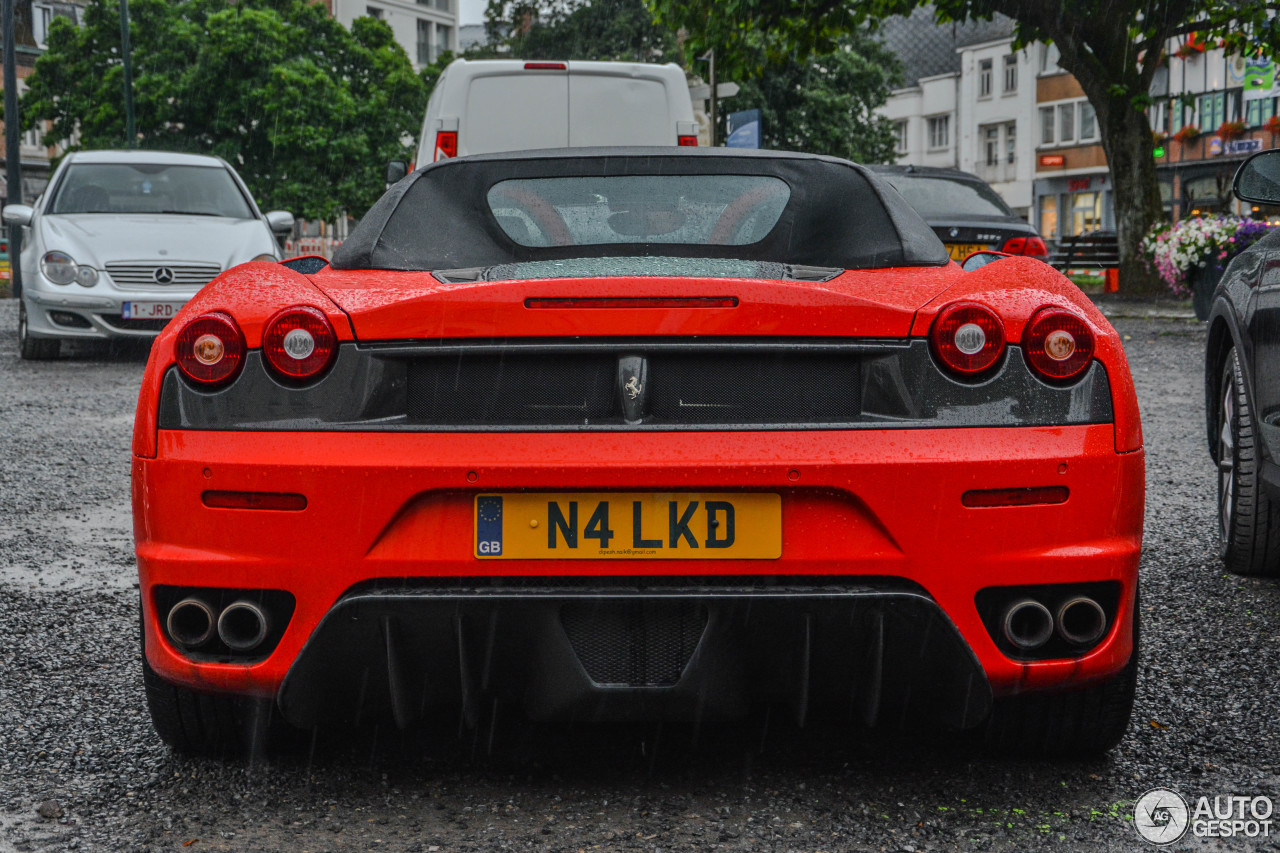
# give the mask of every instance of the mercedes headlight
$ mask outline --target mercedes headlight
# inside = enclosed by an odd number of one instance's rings
[[[69,285],[76,281],[79,267],[70,256],[63,252],[52,251],[45,254],[42,258],[40,264],[41,271],[48,280],[57,285]]]
[[[40,264],[41,271],[48,280],[57,285],[69,285],[73,282],[87,288],[92,287],[98,282],[98,273],[94,268],[77,264],[67,253],[56,251],[52,251],[45,254],[42,258]]]

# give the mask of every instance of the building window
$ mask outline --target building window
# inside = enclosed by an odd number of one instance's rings
[[[1102,226],[1102,194],[1098,192],[1080,192],[1071,196],[1072,235],[1079,235],[1087,232],[1099,230]]]
[[[1000,136],[1000,130],[999,126],[993,125],[983,128],[983,140],[986,166],[993,167],[1000,165],[1001,155],[999,134]]]
[[[379,20],[384,20],[384,10],[378,7],[368,6],[366,9],[366,16]]]
[[[989,59],[984,59],[979,61],[979,97],[988,97],[992,95],[993,60]]]
[[[1016,123],[1010,122],[1005,125],[1005,136],[1007,156],[1007,163],[1013,165],[1016,161],[1016,151],[1017,129]]]
[[[1039,229],[1041,236],[1047,239],[1055,239],[1058,235],[1058,199],[1056,195],[1047,195],[1040,198],[1039,217]]]
[[[1055,143],[1055,134],[1054,111],[1054,107],[1044,107],[1039,109],[1041,133],[1040,145],[1051,145]]]
[[[431,64],[434,60],[431,41],[433,22],[422,19],[417,19],[417,62],[421,65]]]
[[[1016,54],[1010,54],[1003,57],[1003,92],[1007,94],[1016,92],[1017,88],[1017,58]]]
[[[435,8],[441,11],[447,12],[450,11],[451,0],[435,0]]]
[[[929,148],[934,149],[945,148],[949,146],[949,115],[929,117],[928,122],[928,136]]]
[[[1197,125],[1203,133],[1215,132],[1225,119],[1226,98],[1224,91],[1200,95],[1197,100],[1197,110],[1198,120]]]
[[[1072,142],[1076,139],[1075,128],[1075,121],[1076,103],[1058,105],[1058,140],[1060,144]]]
[[[451,50],[452,36],[452,27],[444,25],[436,25],[436,31],[435,48],[433,57],[433,61],[445,52]]]
[[[1097,137],[1097,130],[1096,113],[1091,103],[1085,101],[1080,103],[1079,130],[1079,137],[1081,142],[1095,140]]]
[[[1265,98],[1246,102],[1246,122],[1251,127],[1260,127],[1269,119],[1276,114],[1276,98]]]
[[[901,120],[894,123],[895,145],[895,149],[897,153],[902,154],[908,152],[908,122],[905,120]]]

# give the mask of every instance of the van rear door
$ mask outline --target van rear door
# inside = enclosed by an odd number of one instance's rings
[[[661,66],[596,62],[571,62],[568,78],[568,145],[575,147],[620,145],[663,146],[676,144],[676,129],[666,81],[660,76],[666,69]]]
[[[565,147],[569,145],[569,71],[557,62],[559,67],[515,70],[503,69],[491,74],[479,73],[470,80],[459,141],[460,153],[475,154],[517,150]]]

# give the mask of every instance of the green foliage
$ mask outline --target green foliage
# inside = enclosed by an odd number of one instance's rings
[[[642,0],[542,0],[538,3],[527,0],[490,0],[486,12],[490,40],[504,48],[501,55],[513,58],[557,60],[591,60],[668,63],[678,58],[677,41],[673,30],[656,24]],[[488,55],[498,55],[492,47],[483,52]]]
[[[416,134],[425,107],[426,89],[385,22],[359,17],[349,31],[328,15],[321,4],[300,0],[130,0],[135,113],[139,148],[217,154],[232,164],[250,186],[262,207],[288,209],[305,218],[331,218],[343,209],[358,216],[382,194],[386,160],[406,156],[404,141]],[[72,142],[80,149],[125,148],[118,0],[93,0],[86,9],[82,28],[56,18],[21,103],[26,127],[44,119],[54,123],[44,139],[50,144]]]
[[[894,162],[895,142],[892,122],[874,112],[883,105],[899,73],[897,59],[883,46],[863,36],[851,34],[844,37],[833,52],[811,56],[805,61],[789,59],[769,63],[765,46],[756,47],[756,61],[763,70],[741,84],[741,92],[730,101],[720,103],[722,112],[759,108],[762,113],[763,147],[833,155],[864,163]]]

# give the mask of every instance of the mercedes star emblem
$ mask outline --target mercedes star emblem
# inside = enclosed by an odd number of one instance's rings
[[[172,283],[175,276],[174,271],[170,268],[161,266],[155,269],[153,273],[153,278],[158,284],[167,285]]]

